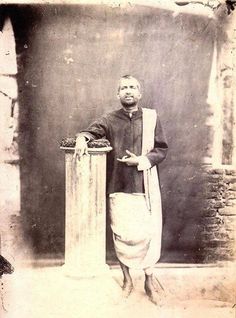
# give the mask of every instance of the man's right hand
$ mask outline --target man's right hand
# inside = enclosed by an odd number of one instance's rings
[[[84,136],[80,135],[76,138],[76,142],[74,155],[75,159],[77,156],[80,161],[80,158],[84,155],[88,155],[88,148],[87,144],[86,139]]]

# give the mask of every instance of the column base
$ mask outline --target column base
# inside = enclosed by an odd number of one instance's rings
[[[79,266],[73,266],[70,264],[65,264],[62,266],[62,270],[64,274],[64,275],[73,278],[94,278],[104,276],[110,276],[110,269],[108,265],[106,264],[100,267],[94,268],[83,267],[83,268]]]
[[[96,273],[88,270],[81,272],[78,269],[73,271],[70,266],[66,265],[62,266],[63,276],[64,276],[67,288],[66,293],[72,294],[73,303],[76,303],[79,308],[86,310],[86,315],[82,317],[88,317],[87,311],[91,309],[94,315],[90,317],[96,316],[97,317],[104,317],[104,313],[103,311],[107,308],[113,308],[114,305],[119,305],[122,301],[122,289],[118,281],[112,277],[112,273],[108,266],[106,265],[102,268],[96,271]],[[102,314],[98,315],[100,310],[102,310]]]

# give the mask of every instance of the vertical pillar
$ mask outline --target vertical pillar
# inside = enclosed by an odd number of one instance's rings
[[[108,269],[105,261],[106,253],[105,245],[106,225],[106,153],[112,149],[109,146],[104,148],[89,148],[89,155],[85,155],[79,160],[74,157],[74,148],[61,148],[65,150],[66,174],[66,222],[65,255],[65,267],[66,273],[72,276],[84,277],[100,275]]]
[[[230,166],[235,164],[235,148],[234,144],[235,126],[235,109],[234,105],[235,99],[235,86],[234,82],[235,76],[235,27],[236,23],[233,16],[226,16],[227,24],[225,20],[223,26],[216,24],[216,29],[214,49],[212,61],[212,65],[209,83],[208,96],[207,101],[210,107],[211,112],[213,116],[207,118],[207,125],[211,126],[213,134],[212,151],[212,157],[210,163],[214,168],[218,168],[222,166]],[[222,37],[222,28],[224,31],[224,41]],[[217,21],[218,24],[223,22]]]
[[[232,163],[233,167],[236,167],[236,20],[234,17],[233,23],[234,23],[232,27],[233,32],[232,33],[232,59],[233,63],[232,86],[232,92],[233,98],[232,96],[233,110],[233,144]]]
[[[17,74],[17,69],[15,43],[14,34],[11,21],[9,17],[3,13],[3,27],[0,33],[0,177],[0,252],[9,260],[15,264],[16,260],[19,260],[21,231],[20,226],[20,170],[19,163],[18,140],[18,105],[17,101],[18,95],[17,82],[16,78]]]
[[[211,69],[209,80],[208,89],[208,94],[207,98],[208,110],[209,113],[206,119],[206,125],[208,128],[209,139],[208,142],[208,150],[204,159],[204,163],[211,165],[219,165],[221,162],[222,145],[222,141],[221,134],[222,136],[221,121],[221,106],[219,100],[217,85],[218,85],[217,78],[217,49],[216,38],[214,41],[214,45],[212,58]]]
[[[222,93],[218,77],[218,64],[217,57],[218,59],[217,52],[217,45],[216,42],[214,46],[213,59],[212,67],[213,69],[212,71],[214,75],[215,86],[213,83],[213,91],[215,95],[215,98],[213,106],[214,112],[214,137],[213,142],[212,161],[212,165],[213,167],[217,167],[221,166],[222,162],[222,144],[223,136],[222,105]]]

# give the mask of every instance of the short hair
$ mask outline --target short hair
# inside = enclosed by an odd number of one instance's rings
[[[128,74],[123,76],[122,76],[119,81],[118,88],[118,93],[120,89],[120,83],[122,79],[133,79],[137,82],[137,86],[139,89],[140,91],[141,87],[140,82],[133,76]]]

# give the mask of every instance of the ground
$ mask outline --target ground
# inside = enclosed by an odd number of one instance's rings
[[[143,273],[139,271],[132,271],[135,289],[132,295],[127,299],[122,298],[121,289],[122,277],[119,269],[114,266],[106,276],[98,278],[74,278],[66,276],[62,267],[17,267],[12,275],[4,275],[1,279],[1,318],[56,318],[89,318],[110,317],[114,318],[127,317],[148,317],[183,318],[187,317],[226,318],[236,318],[235,267],[231,263],[230,266],[218,267],[182,267],[176,268],[162,265],[154,270],[165,290],[165,295],[162,306],[157,306],[151,303],[144,293],[143,284]]]

